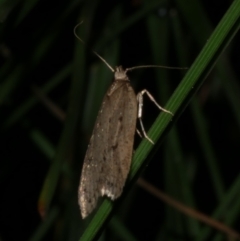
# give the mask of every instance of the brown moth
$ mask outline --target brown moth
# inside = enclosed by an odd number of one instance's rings
[[[81,210],[82,217],[84,218],[93,211],[96,205],[99,197],[105,195],[109,197],[113,200],[120,196],[130,168],[132,156],[134,135],[135,135],[137,114],[137,102],[136,95],[132,87],[126,74],[121,67],[117,67],[115,73],[114,81],[108,90],[103,100],[102,105],[98,114],[94,129],[90,141],[84,161],[81,177],[80,186],[78,196],[79,203]]]
[[[103,60],[114,73],[114,80],[107,92],[103,100],[102,105],[99,111],[87,151],[85,156],[78,193],[78,201],[80,206],[82,218],[87,217],[97,205],[98,198],[105,195],[114,200],[120,196],[122,191],[130,169],[133,150],[134,137],[136,129],[136,122],[138,117],[144,136],[152,143],[154,142],[147,136],[142,123],[141,116],[142,118],[143,95],[147,94],[152,101],[163,111],[173,115],[170,111],[166,110],[159,106],[150,93],[146,90],[141,91],[137,96],[134,91],[127,75],[127,71],[138,68],[139,66],[123,70],[121,66],[117,67],[115,71],[96,53],[99,58]]]
[[[119,197],[121,194],[130,169],[133,150],[134,137],[135,131],[139,132],[136,128],[136,122],[138,117],[144,137],[154,145],[153,141],[146,134],[142,121],[143,94],[147,94],[151,101],[161,110],[172,115],[173,113],[161,107],[147,90],[143,90],[136,96],[126,72],[140,68],[157,68],[162,67],[170,69],[184,69],[178,68],[155,65],[137,66],[123,70],[121,66],[117,67],[115,71],[97,52],[92,52],[103,61],[114,74],[114,80],[104,97],[93,131],[84,160],[78,192],[78,202],[81,210],[81,214],[83,219],[91,213],[97,204],[99,197],[103,196],[107,196],[113,200]],[[76,28],[83,23],[81,21],[74,29],[74,35],[84,44],[83,40],[76,35]]]

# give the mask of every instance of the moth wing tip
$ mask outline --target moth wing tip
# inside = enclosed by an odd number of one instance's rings
[[[106,196],[110,198],[111,200],[115,200],[116,199],[121,195],[122,191],[117,193],[116,190],[114,193],[114,190],[106,188],[107,187],[103,187],[101,190],[101,194],[102,196]]]

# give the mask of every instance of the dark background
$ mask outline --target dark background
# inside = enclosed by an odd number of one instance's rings
[[[0,240],[78,240],[83,232],[86,222],[82,222],[77,204],[77,191],[82,163],[93,126],[102,98],[112,79],[112,72],[91,52],[92,48],[113,67],[121,65],[126,68],[132,66],[153,64],[169,66],[190,67],[215,28],[231,4],[231,1],[137,1],[45,1],[3,1],[0,5],[0,140],[1,147],[0,166]],[[175,199],[210,216],[217,210],[228,196],[231,189],[240,190],[239,177],[239,120],[234,105],[239,105],[235,93],[239,93],[239,34],[237,34],[225,52],[224,57],[231,67],[232,75],[226,79],[214,69],[209,75],[204,84],[176,122],[160,147],[155,152],[143,174],[146,180]],[[115,212],[111,222],[105,228],[102,239],[111,240],[226,240],[226,236],[219,236],[219,231],[212,229],[204,239],[200,238],[208,224],[204,225],[195,218],[190,218],[135,185]],[[147,88],[163,107],[186,72],[185,70],[149,69],[140,69],[129,73],[135,92]],[[230,202],[222,211],[218,219],[238,231],[240,205],[238,191],[232,191]],[[158,109],[146,98],[143,121],[146,129],[150,127],[159,113]],[[83,21],[76,31],[85,44],[81,43],[73,34],[74,26]],[[53,179],[57,184],[54,189],[48,189]],[[226,88],[226,83],[232,84],[232,91]],[[136,135],[135,148],[141,139]],[[54,177],[60,168],[61,175]],[[156,71],[160,72],[161,80],[157,76]],[[154,55],[159,53],[158,60]]]

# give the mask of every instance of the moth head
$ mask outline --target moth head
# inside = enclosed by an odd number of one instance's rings
[[[118,68],[117,66],[114,74],[115,80],[125,80],[123,81],[129,80],[125,70],[123,70],[122,66],[118,66]]]

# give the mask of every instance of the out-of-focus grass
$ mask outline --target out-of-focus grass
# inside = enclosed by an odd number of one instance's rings
[[[0,99],[2,155],[0,166],[0,183],[9,183],[1,186],[3,194],[1,216],[7,221],[0,226],[3,239],[16,238],[6,227],[11,222],[12,230],[16,228],[17,238],[36,240],[74,240],[91,240],[98,236],[106,227],[111,215],[115,214],[107,235],[103,235],[102,239],[113,240],[120,236],[125,240],[175,240],[179,237],[184,240],[221,240],[227,237],[207,226],[203,227],[196,218],[187,217],[177,210],[170,208],[159,202],[145,192],[137,190],[122,203],[128,191],[147,164],[152,160],[145,174],[147,179],[173,197],[188,206],[202,211],[234,228],[239,218],[238,190],[239,186],[237,167],[238,156],[239,116],[239,87],[238,74],[232,65],[232,60],[239,61],[234,38],[239,28],[240,5],[239,1],[233,1],[231,5],[221,2],[223,7],[216,18],[210,6],[205,2],[194,0],[175,1],[175,5],[171,5],[168,1],[151,1],[147,3],[131,2],[101,2],[96,0],[90,2],[55,2],[47,3],[40,1],[4,1],[0,3],[0,62]],[[164,113],[159,115],[148,134],[157,143],[153,146],[144,139],[134,153],[132,168],[122,198],[113,203],[105,199],[97,211],[82,222],[77,204],[77,190],[82,162],[101,101],[105,92],[111,81],[112,74],[106,66],[87,48],[93,48],[113,66],[121,64],[125,67],[146,64],[157,64],[190,68],[182,71],[173,70],[135,71],[129,74],[135,89],[149,88],[159,103],[176,114],[172,117]],[[26,200],[32,200],[25,210],[21,225],[17,225],[17,220],[8,220],[4,208],[19,196],[19,205],[24,207]],[[48,100],[65,111],[66,119],[59,122],[49,111],[46,105],[31,91],[33,86],[38,86]],[[158,113],[147,100],[144,106],[144,122],[147,130]],[[73,27],[83,19],[83,24],[78,27],[77,34],[84,40],[85,46],[73,36]],[[21,210],[13,206],[8,208],[8,213],[22,217]],[[158,152],[159,145],[167,134],[164,155]],[[234,41],[228,52],[223,52],[232,40]],[[180,118],[189,102],[191,107]],[[207,84],[200,88],[210,73]],[[35,164],[29,168],[30,160]],[[15,187],[13,196],[11,186]],[[25,231],[22,225],[29,228]],[[40,221],[39,214],[44,218]]]

